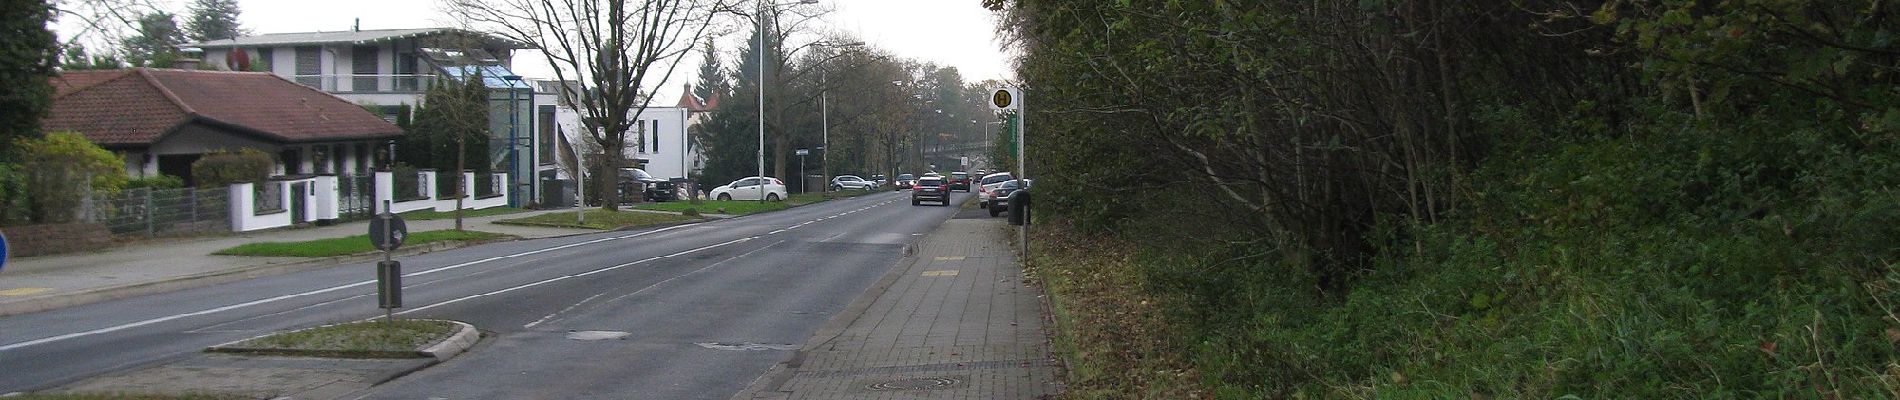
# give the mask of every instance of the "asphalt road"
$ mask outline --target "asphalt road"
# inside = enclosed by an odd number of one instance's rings
[[[593,398],[722,399],[731,396],[803,343],[818,327],[868,288],[903,256],[904,247],[954,214],[956,207],[911,206],[906,191],[837,200],[771,213],[676,227],[491,244],[404,258],[406,317],[454,319],[476,325],[486,336],[470,353],[375,388],[368,398],[414,399],[425,398]],[[349,265],[23,315],[0,318],[0,393],[46,389],[91,376],[184,358],[205,347],[273,332],[382,315],[375,303],[374,263]]]

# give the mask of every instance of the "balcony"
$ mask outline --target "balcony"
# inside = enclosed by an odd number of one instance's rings
[[[330,75],[294,75],[286,77],[293,81],[328,93],[420,93],[426,91],[439,76],[432,74],[332,74]]]

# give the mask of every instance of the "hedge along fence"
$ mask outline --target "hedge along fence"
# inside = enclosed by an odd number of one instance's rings
[[[222,188],[234,183],[261,182],[270,177],[274,164],[272,156],[259,150],[246,148],[236,151],[227,151],[221,150],[208,153],[192,164],[192,173],[195,186],[202,188]]]

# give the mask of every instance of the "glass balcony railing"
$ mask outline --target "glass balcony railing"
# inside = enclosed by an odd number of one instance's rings
[[[286,77],[293,81],[326,92],[337,93],[419,93],[427,90],[438,76],[431,74],[332,74],[328,75],[294,75]]]

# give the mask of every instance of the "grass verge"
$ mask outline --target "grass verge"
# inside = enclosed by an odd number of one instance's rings
[[[585,210],[585,223],[580,222],[574,212],[556,212],[527,217],[495,221],[495,223],[504,224],[574,228],[610,230],[697,220],[701,218],[682,215],[627,211],[610,211],[598,209]]]
[[[1204,398],[1204,391],[1198,386],[1199,374],[1192,366],[1185,343],[1177,343],[1178,329],[1169,325],[1160,308],[1165,300],[1146,287],[1141,271],[1130,262],[1131,245],[1078,236],[1065,228],[1036,229],[1032,243],[1034,259],[1025,269],[1025,275],[1039,278],[1048,295],[1055,321],[1053,342],[1068,371],[1066,398]]]
[[[399,214],[406,220],[414,221],[429,220],[439,220],[452,219],[455,217],[453,211],[447,212],[443,212],[431,210],[418,210]],[[519,208],[507,207],[495,207],[491,208],[476,210],[463,210],[463,218],[470,218],[511,214],[523,212],[528,210]]]
[[[379,319],[372,321],[362,321],[317,327],[256,338],[222,347],[217,351],[345,358],[397,358],[422,357],[420,350],[448,338],[457,332],[459,326],[451,321],[432,320],[398,319],[392,324]]]
[[[214,253],[220,255],[289,257],[325,257],[358,254],[374,250],[366,234],[347,237],[294,242],[267,242],[251,243],[220,250]],[[438,230],[434,231],[413,232],[405,239],[403,245],[407,247],[442,241],[472,241],[493,240],[513,237],[508,235],[477,231]]]

